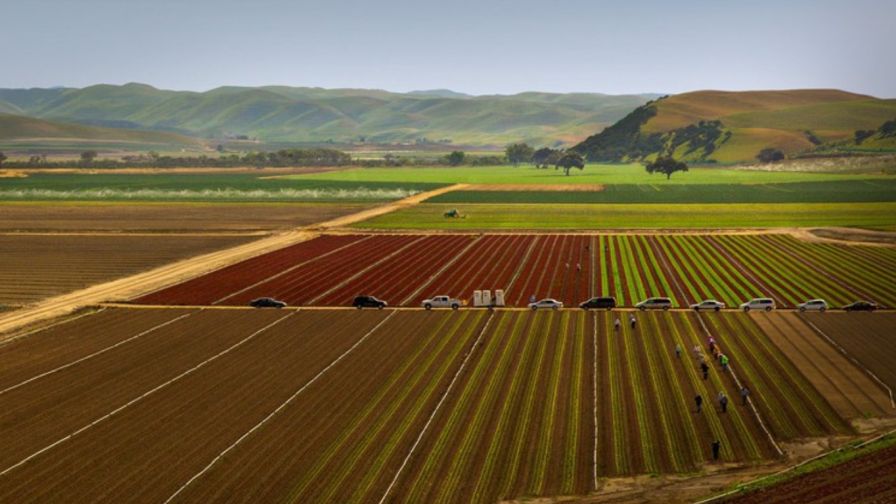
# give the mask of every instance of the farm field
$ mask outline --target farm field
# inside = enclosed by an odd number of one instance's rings
[[[700,204],[692,203],[658,204],[519,204],[495,204],[473,203],[468,204],[426,203],[406,208],[354,224],[359,229],[427,230],[599,230],[622,229],[705,229],[793,227],[856,227],[876,229],[896,229],[896,202],[879,202],[874,203],[762,203]],[[454,207],[460,211],[462,218],[444,218],[444,212]]]
[[[231,203],[119,202],[0,202],[0,231],[124,231],[161,233],[166,232],[233,232],[278,230],[304,226],[357,212],[370,207],[363,203]]]
[[[328,235],[231,266],[139,298],[136,303],[172,305],[243,305],[255,297],[272,296],[294,305],[348,306],[355,295],[365,294],[381,297],[395,306],[419,306],[423,298],[443,294],[470,301],[474,289],[504,290],[509,306],[525,306],[531,296],[557,298],[570,307],[595,295],[613,295],[621,306],[632,306],[648,296],[668,296],[679,308],[712,297],[734,308],[751,297],[770,296],[782,307],[792,307],[808,299],[820,296],[836,307],[866,297],[886,306],[896,306],[896,251],[890,248],[807,243],[785,234],[712,235],[464,234],[415,235],[411,234],[376,235]]]
[[[167,263],[244,243],[256,237],[236,235],[167,235],[161,236],[139,235],[32,235],[0,234],[0,304],[19,305],[79,289],[98,283],[138,273]]]
[[[575,311],[544,312],[465,310],[457,312],[395,311],[108,308],[0,345],[0,368],[0,395],[6,408],[0,413],[0,499],[21,502],[121,500],[137,494],[156,502],[206,502],[226,497],[233,502],[392,501],[493,502],[501,498],[590,494],[611,476],[698,472],[710,459],[709,441],[720,439],[722,462],[751,465],[780,459],[775,442],[854,433],[786,356],[772,353],[772,343],[749,314],[636,313],[637,328],[613,329],[613,314]],[[706,334],[713,334],[731,358],[739,380],[713,363],[707,381],[700,377],[692,347],[707,353]],[[755,409],[740,404],[737,393],[739,383],[749,384]],[[720,389],[733,399],[724,413],[713,399]],[[702,413],[694,412],[693,397],[699,393],[707,399]],[[687,349],[680,359],[672,351],[677,343]]]
[[[732,184],[666,184],[664,180],[651,184],[618,184],[604,185],[602,190],[526,191],[522,185],[519,190],[506,191],[496,190],[458,190],[436,196],[426,201],[430,203],[457,204],[480,203],[506,204],[513,203],[561,204],[628,203],[776,203],[812,202],[817,203],[854,202],[896,202],[896,179],[890,178],[807,182]]]

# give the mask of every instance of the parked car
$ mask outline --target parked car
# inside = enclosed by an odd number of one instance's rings
[[[563,303],[557,300],[551,298],[547,298],[528,304],[529,308],[534,311],[543,308],[547,309],[548,308],[556,310],[563,307]]]
[[[604,309],[611,310],[616,307],[616,301],[614,297],[593,297],[584,302],[579,305],[581,308],[586,310],[591,309]]]
[[[775,309],[775,303],[773,299],[767,298],[755,298],[740,305],[740,307],[744,312],[748,312],[751,310],[761,310],[770,311]]]
[[[712,299],[708,299],[695,304],[690,305],[690,308],[696,311],[706,310],[710,310],[719,311],[727,306],[723,303]]]
[[[358,309],[367,308],[373,308],[382,309],[389,305],[388,303],[373,296],[362,295],[355,298],[352,305]]]
[[[649,309],[660,309],[667,310],[672,307],[672,302],[670,298],[664,297],[652,297],[642,301],[634,306],[642,311]]]
[[[270,297],[262,297],[252,300],[249,305],[256,308],[282,308],[287,306],[287,303],[275,299]]]
[[[859,300],[847,305],[842,308],[847,311],[873,311],[878,308],[877,304],[872,302],[863,300]]]
[[[802,312],[809,311],[818,311],[823,312],[827,310],[828,306],[825,300],[821,299],[812,299],[798,305],[798,309]]]
[[[427,310],[434,308],[450,308],[456,311],[462,304],[460,300],[446,295],[439,295],[429,299],[427,299],[422,302],[422,306]]]

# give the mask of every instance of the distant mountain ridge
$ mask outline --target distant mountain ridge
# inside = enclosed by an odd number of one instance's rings
[[[852,140],[857,130],[878,130],[885,122],[896,118],[896,99],[882,99],[838,90],[806,89],[801,90],[728,92],[711,90],[690,92],[662,98],[640,106],[616,123],[576,145],[574,149],[593,161],[616,161],[649,159],[662,154],[690,161],[741,162],[755,160],[759,152],[767,148],[780,150],[787,155],[821,149],[889,149],[891,140],[883,132],[873,141],[865,144]]]
[[[145,84],[131,83],[119,86],[102,84],[81,88],[0,89],[0,111],[55,121],[75,122],[94,126],[154,130],[214,138],[243,135],[268,142],[328,142],[411,143],[423,140],[460,144],[501,146],[509,142],[526,141],[536,145],[570,145],[616,121],[656,95],[611,95],[583,93],[565,94],[531,92],[514,95],[471,96],[443,89],[395,93],[383,90],[335,89],[278,86],[246,87],[226,86],[203,92],[161,90]]]
[[[125,147],[132,145],[168,147],[202,147],[203,143],[199,139],[169,132],[106,128],[81,124],[52,121],[19,115],[2,113],[2,107],[0,107],[0,140],[7,142],[58,142],[63,141],[82,142],[86,145],[98,141],[106,145],[118,145]]]

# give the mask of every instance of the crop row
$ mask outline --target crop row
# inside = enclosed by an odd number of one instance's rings
[[[522,306],[531,298],[555,297],[570,306],[594,295],[611,295],[623,306],[630,306],[649,296],[669,296],[679,307],[713,297],[732,306],[756,296],[771,296],[780,306],[791,307],[809,298],[822,297],[836,307],[856,299],[869,299],[886,306],[896,306],[896,251],[884,248],[807,243],[785,235],[502,235],[327,235],[239,263],[138,299],[139,303],[191,305],[210,304],[244,304],[256,297],[273,296],[292,304],[347,305],[356,294],[380,296],[394,305],[417,305],[426,297],[439,294],[470,300],[473,289],[505,290],[508,305]]]

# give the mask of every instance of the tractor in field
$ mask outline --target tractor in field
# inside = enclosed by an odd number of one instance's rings
[[[458,209],[454,208],[451,209],[446,211],[443,214],[445,218],[464,218],[461,214]]]

